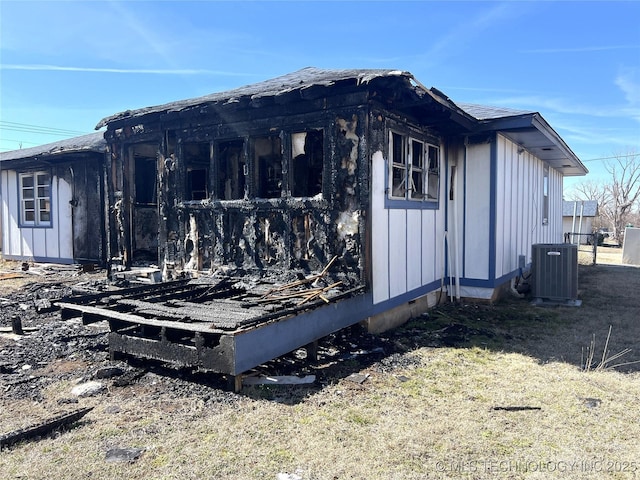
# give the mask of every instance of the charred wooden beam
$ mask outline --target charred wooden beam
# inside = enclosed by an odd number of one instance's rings
[[[63,426],[72,424],[91,411],[94,407],[86,407],[70,412],[64,413],[28,427],[16,430],[0,435],[0,449],[4,448],[24,440],[46,435]]]

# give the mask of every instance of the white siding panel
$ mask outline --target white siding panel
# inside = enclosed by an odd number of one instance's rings
[[[407,274],[406,270],[407,258],[407,219],[406,210],[400,209],[390,209],[389,213],[389,278],[390,296],[394,297],[407,292]]]
[[[543,192],[544,162],[526,151],[518,154],[518,145],[499,135],[498,140],[497,216],[496,276],[500,277],[517,269],[519,255],[524,255],[527,261],[531,261],[531,246],[536,243],[557,243],[563,241],[562,213],[562,174],[555,169],[549,168],[549,225],[542,225],[544,198]]]
[[[51,229],[43,228],[35,228],[31,229],[32,243],[32,257],[47,257],[47,232]]]
[[[514,176],[514,163],[517,158],[517,148],[512,143],[506,151],[508,156],[505,159],[505,223],[504,227],[505,247],[503,254],[503,268],[502,273],[506,274],[513,271],[517,266],[517,249],[515,227],[517,220],[516,216],[517,212],[514,208],[514,198],[513,196],[517,180]]]
[[[371,234],[372,248],[372,281],[373,303],[376,304],[389,299],[389,238],[388,234],[389,228],[388,211],[384,208],[385,192],[385,162],[382,152],[378,151],[372,155],[372,192],[371,211],[372,219],[371,226],[372,230]]]
[[[29,228],[24,228],[19,230],[21,234],[20,241],[20,256],[30,257],[29,258],[34,256],[33,251],[33,229]]]
[[[445,225],[445,213],[444,200],[440,203],[440,208],[433,213],[434,230],[433,235],[433,245],[432,250],[435,261],[434,280],[442,278],[444,270],[445,260],[444,262],[445,249],[444,245]],[[445,187],[443,184],[440,194],[440,199],[445,199],[449,197],[444,192]]]
[[[435,231],[435,213],[430,210],[423,210],[421,219],[422,223],[422,256],[421,260],[422,280],[422,284],[427,284],[435,280],[438,276],[436,269],[436,265],[438,252],[437,245],[437,239]]]
[[[486,144],[468,146],[465,176],[465,199],[464,242],[465,248],[464,273],[466,278],[487,279],[489,270],[489,244],[490,192],[489,188],[490,182],[490,146]]]
[[[427,254],[427,252],[422,252],[422,231],[421,210],[407,210],[407,261],[406,265],[407,275],[407,290],[415,289],[420,287],[422,283],[422,262],[421,257],[422,253]]]
[[[0,190],[2,193],[1,215],[2,219],[2,232],[4,232],[2,236],[2,251],[6,253],[10,252],[10,232],[9,221],[10,223],[8,188],[8,171],[0,171]]]
[[[498,137],[497,148],[496,183],[496,205],[495,228],[496,254],[495,261],[496,275],[500,276],[503,268],[505,253],[507,247],[505,244],[508,240],[505,226],[508,208],[506,193],[506,180],[507,174],[506,163],[506,145],[502,137]]]
[[[527,188],[514,173],[518,171],[518,165],[519,157],[525,153],[518,154],[518,146],[499,134],[497,138],[496,201],[496,252],[495,275],[497,279],[513,271],[517,265],[518,246],[517,241],[517,223],[524,221],[519,218],[519,213],[515,207],[514,192],[522,192]]]

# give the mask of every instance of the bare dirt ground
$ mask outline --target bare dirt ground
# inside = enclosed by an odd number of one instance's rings
[[[109,288],[102,272],[83,272],[75,268],[33,265],[24,273],[20,264],[0,262],[0,435],[85,406],[94,408],[72,426],[8,446],[0,454],[0,477],[9,479],[146,478],[304,479],[543,478],[637,478],[640,467],[640,425],[637,415],[640,381],[640,268],[615,265],[615,252],[597,253],[600,265],[580,265],[579,276],[581,307],[534,307],[527,298],[509,297],[494,305],[478,303],[445,304],[414,319],[401,328],[373,337],[357,327],[329,336],[320,343],[318,364],[307,363],[302,350],[258,368],[256,373],[271,375],[316,375],[316,381],[311,385],[247,386],[238,394],[225,391],[220,377],[132,361],[113,363],[108,360],[107,326],[100,324],[84,326],[79,319],[62,321],[48,303],[71,293]],[[85,397],[74,394],[73,388],[90,382],[100,383],[98,391]],[[12,316],[21,317],[25,335],[9,334]]]

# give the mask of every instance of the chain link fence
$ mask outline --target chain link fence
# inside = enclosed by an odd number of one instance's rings
[[[585,265],[595,265],[597,260],[597,250],[598,244],[602,244],[604,237],[602,234],[596,232],[592,233],[565,233],[563,242],[577,245],[578,249],[578,263]]]

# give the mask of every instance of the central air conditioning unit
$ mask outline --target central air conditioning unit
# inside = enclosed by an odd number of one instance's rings
[[[577,245],[564,243],[560,244],[532,244],[532,293],[536,303],[552,302],[575,306],[579,306],[582,302],[577,300],[578,292],[578,254]]]

